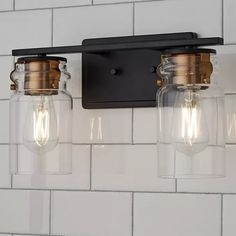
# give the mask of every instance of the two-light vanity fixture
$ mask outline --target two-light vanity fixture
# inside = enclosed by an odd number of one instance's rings
[[[71,132],[72,106],[72,98],[66,88],[66,84],[70,76],[66,69],[66,58],[56,57],[55,54],[82,53],[82,106],[87,109],[110,108],[143,107],[153,107],[157,105],[157,112],[158,173],[162,177],[172,178],[197,177],[217,177],[224,176],[224,148],[225,144],[224,131],[224,96],[222,90],[217,86],[213,69],[216,51],[212,49],[200,48],[200,46],[219,45],[223,44],[223,38],[198,38],[196,33],[175,33],[157,35],[122,37],[84,40],[82,45],[76,46],[13,50],[13,56],[31,56],[29,57],[18,58],[11,76],[13,83],[11,87],[15,91],[10,100],[11,123],[10,128],[10,157],[12,171],[17,174],[38,173],[66,174],[71,173],[71,162],[72,136]],[[46,56],[50,54],[54,56]]]

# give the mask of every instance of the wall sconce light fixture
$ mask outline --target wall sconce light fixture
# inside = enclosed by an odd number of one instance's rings
[[[15,68],[10,77],[13,82],[11,89],[15,91],[10,100],[10,115],[11,119],[10,126],[10,155],[12,172],[18,174],[37,174],[41,173],[54,174],[66,174],[71,173],[71,154],[72,138],[71,133],[72,111],[72,97],[66,89],[67,80],[70,79],[70,75],[66,70],[66,59],[61,57],[38,56],[36,57],[25,57],[19,58],[15,64]]]
[[[162,59],[159,69],[162,79],[162,88],[157,92],[158,108],[158,159],[159,175],[168,178],[181,178],[220,177],[224,176],[224,147],[225,143],[224,134],[225,129],[224,124],[224,95],[222,90],[218,87],[214,77],[212,74],[216,51],[211,49],[174,49],[163,52]]]
[[[45,165],[41,162],[53,157],[49,154],[62,144],[62,149],[58,149],[63,156],[60,160],[55,171],[69,172],[70,161],[66,160],[71,142],[71,135],[69,131],[71,112],[71,97],[66,90],[66,80],[70,77],[65,68],[65,59],[45,56],[51,54],[82,53],[82,104],[85,109],[139,107],[151,107],[156,106],[156,97],[158,104],[158,157],[159,175],[163,177],[175,178],[182,177],[197,177],[222,176],[224,172],[224,155],[223,94],[219,88],[211,82],[215,81],[211,76],[213,70],[214,50],[197,48],[201,46],[223,44],[223,38],[198,38],[197,33],[184,33],[93,39],[87,39],[83,41],[82,45],[61,47],[23,49],[13,50],[13,56],[36,56],[18,59],[15,69],[11,75],[16,92],[11,99],[11,142],[13,157],[17,172],[21,172],[21,163],[24,158],[21,154],[22,150],[26,149],[38,156],[44,155],[49,157],[34,158],[33,164],[40,162],[40,168]],[[27,102],[29,108],[24,108]]]

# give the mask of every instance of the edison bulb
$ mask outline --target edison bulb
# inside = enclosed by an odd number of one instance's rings
[[[209,137],[205,115],[201,103],[200,88],[195,87],[193,88],[189,87],[183,89],[178,92],[176,97],[173,116],[173,141],[175,145],[176,150],[190,156],[192,156],[204,150],[208,145]]]
[[[28,105],[25,123],[24,126],[24,136],[23,138],[25,147],[29,150],[35,153],[39,154],[43,154],[50,151],[56,147],[59,138],[58,135],[57,123],[57,119],[53,102],[52,96],[40,95],[42,96],[31,96],[31,100]]]

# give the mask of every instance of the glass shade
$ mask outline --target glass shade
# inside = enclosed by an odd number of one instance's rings
[[[222,90],[217,86],[213,72],[209,82],[205,83],[194,83],[194,81],[199,81],[200,71],[207,66],[205,62],[201,65],[197,62],[194,63],[194,69],[183,61],[177,65],[172,59],[173,55],[170,55],[163,59],[160,70],[164,83],[157,93],[158,130],[157,135],[158,161],[158,172],[160,177],[169,178],[192,178],[223,177],[225,173],[224,153],[225,149],[225,137],[224,133],[225,129],[224,122],[224,95]],[[210,58],[212,64],[215,58],[212,54]],[[186,83],[180,82],[183,78],[189,81]],[[190,68],[181,69],[181,66]],[[194,55],[198,58],[198,53]]]
[[[72,120],[72,98],[66,89],[66,81],[71,78],[66,69],[66,64],[63,58],[47,57],[43,63],[43,67],[39,69],[28,65],[32,63],[31,59],[20,60],[15,65],[15,70],[11,73],[11,78],[15,85],[16,89],[10,99],[10,150],[11,172],[14,174],[71,174],[72,136],[71,124]],[[53,78],[54,83],[59,82],[56,88],[50,87],[50,83],[46,85],[44,83]],[[57,62],[56,68],[52,68],[50,64]],[[43,88],[37,84],[42,78]],[[38,59],[42,63],[40,58],[34,58],[33,62],[38,63]],[[56,77],[57,81],[54,81],[55,75],[60,75]],[[33,85],[29,83],[33,81]],[[33,87],[36,83],[37,87]]]

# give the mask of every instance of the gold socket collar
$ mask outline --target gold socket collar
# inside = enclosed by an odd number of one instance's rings
[[[24,86],[25,94],[30,95],[53,95],[58,93],[59,85],[61,74],[60,68],[59,67],[60,61],[66,61],[66,59],[64,58],[58,57],[40,56],[38,57],[31,57],[19,58],[16,64],[24,64]]]
[[[211,62],[211,53],[215,53],[215,51],[210,49],[189,49],[184,50],[171,50],[166,52],[162,55],[160,69],[160,73],[164,81],[164,76],[170,77],[173,84],[185,85],[206,84],[210,84],[211,80],[211,75],[213,71],[213,66]]]

